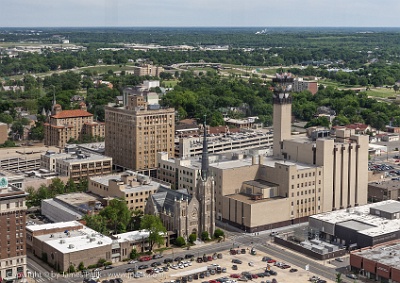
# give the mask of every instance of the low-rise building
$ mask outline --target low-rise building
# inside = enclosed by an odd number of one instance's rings
[[[215,134],[211,134],[207,137],[208,147],[208,153],[220,153],[241,150],[255,149],[258,148],[271,149],[273,142],[273,133],[269,130],[265,129],[263,130],[254,130],[224,134],[220,133]],[[183,138],[181,137],[175,140],[175,158],[184,158],[201,155],[203,146],[202,138],[196,137],[191,137]]]
[[[345,209],[338,210],[315,215],[309,217],[309,225],[312,230],[319,235],[319,238],[329,242],[339,243],[351,250],[359,248],[363,248],[391,241],[400,237],[400,202],[391,200]]]
[[[353,251],[350,254],[350,266],[352,271],[368,279],[381,282],[400,282],[400,259],[398,255],[400,254],[400,241],[396,240],[397,241],[390,242]]]
[[[128,170],[121,174],[117,174],[98,177],[89,178],[88,190],[92,193],[104,197],[113,197],[123,199],[125,200],[130,210],[144,210],[147,200],[152,194],[156,193],[159,188],[162,187],[171,188],[168,183],[158,180],[156,181],[148,176],[131,171]]]
[[[317,93],[318,91],[318,85],[317,81],[307,81],[302,78],[295,78],[293,82],[293,91],[295,92],[299,92],[307,90],[311,92],[313,95]]]
[[[33,254],[49,264],[58,271],[67,271],[71,265],[76,269],[82,261],[86,266],[96,264],[100,258],[108,261],[112,261],[112,250],[113,240],[91,229],[76,221],[70,222],[64,222],[39,225],[31,225],[26,227],[27,235],[27,247],[31,250]]]
[[[106,203],[102,199],[86,193],[71,193],[57,196],[51,199],[42,200],[41,205],[41,213],[49,219],[54,222],[60,222],[77,220],[81,220],[85,214],[91,214],[95,213],[103,207],[102,202]]]
[[[378,202],[386,200],[394,200],[399,201],[400,199],[400,184],[399,180],[390,180],[386,181],[380,180],[381,181],[372,182],[368,183],[368,200],[371,202]]]
[[[112,158],[88,152],[84,150],[77,150],[76,152],[66,153],[57,153],[53,151],[48,151],[41,156],[41,164],[43,168],[57,173],[61,176],[65,176],[71,179],[75,182],[78,182],[89,177],[109,174],[112,172]]]

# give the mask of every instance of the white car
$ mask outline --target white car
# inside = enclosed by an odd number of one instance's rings
[[[184,268],[184,265],[181,263],[179,263],[178,266],[181,270],[182,269]]]
[[[254,262],[251,261],[247,264],[252,267],[254,266]]]
[[[175,264],[174,264],[169,267],[173,269],[178,269],[178,266]]]
[[[134,264],[139,262],[136,260],[131,260],[127,263],[130,264]]]

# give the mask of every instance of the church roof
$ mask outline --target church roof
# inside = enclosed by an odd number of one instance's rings
[[[52,116],[52,118],[60,119],[65,118],[83,117],[87,117],[92,116],[94,115],[84,110],[79,109],[75,109],[73,110],[66,110],[62,111],[59,113]]]
[[[169,212],[174,213],[174,204],[177,200],[181,200],[182,199],[190,201],[192,197],[190,195],[187,189],[174,190],[160,186],[157,192],[151,195],[154,201],[154,203],[158,212],[161,212],[165,210]]]

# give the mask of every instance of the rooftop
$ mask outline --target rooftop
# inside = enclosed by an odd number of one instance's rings
[[[332,224],[347,225],[346,222],[354,224],[356,222],[361,223],[356,226],[350,226],[356,229],[359,228],[358,233],[373,237],[390,233],[400,230],[400,219],[390,220],[376,215],[370,214],[370,208],[374,208],[383,211],[391,211],[395,208],[396,212],[400,206],[400,202],[393,200],[384,201],[351,208],[333,211],[310,216],[312,218]]]
[[[77,227],[83,226],[82,225],[80,222],[76,221],[66,221],[68,222],[63,222],[51,223],[36,225],[27,225],[26,228],[29,231],[33,231],[31,232],[37,231],[48,230],[60,228]]]
[[[143,239],[147,239],[149,236],[149,232],[146,230],[140,230],[136,231],[133,231],[125,233],[119,234],[114,235],[119,243],[127,241],[132,242],[136,242]]]
[[[98,202],[98,199],[92,195],[86,194],[88,193],[79,192],[77,193],[72,193],[64,194],[56,196],[56,198],[62,201],[72,205],[78,205],[84,203],[95,202],[93,203]]]
[[[97,232],[85,226],[84,225],[82,229],[76,230],[67,231],[51,234],[36,236],[37,239],[44,242],[55,249],[64,254],[71,253],[79,251],[88,250],[95,248],[112,244],[112,239]]]
[[[242,194],[235,194],[231,195],[227,195],[226,197],[235,200],[248,204],[260,203],[265,202],[274,201],[278,199],[284,199],[284,197],[278,196],[268,198],[264,198],[259,200],[252,200],[250,196]]]
[[[390,242],[392,243],[375,246],[371,248],[355,251],[351,253],[366,258],[370,260],[379,262],[381,264],[390,266],[399,269],[400,263],[400,242]]]
[[[75,109],[73,110],[64,110],[59,113],[52,116],[50,117],[58,119],[68,118],[83,117],[89,117],[94,115],[84,110],[79,109]]]

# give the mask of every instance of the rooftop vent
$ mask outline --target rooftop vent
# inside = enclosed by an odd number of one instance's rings
[[[72,245],[71,243],[68,248],[71,249],[75,248],[74,247],[73,243]]]
[[[65,240],[61,239],[60,242],[60,244],[64,244],[65,242]]]

